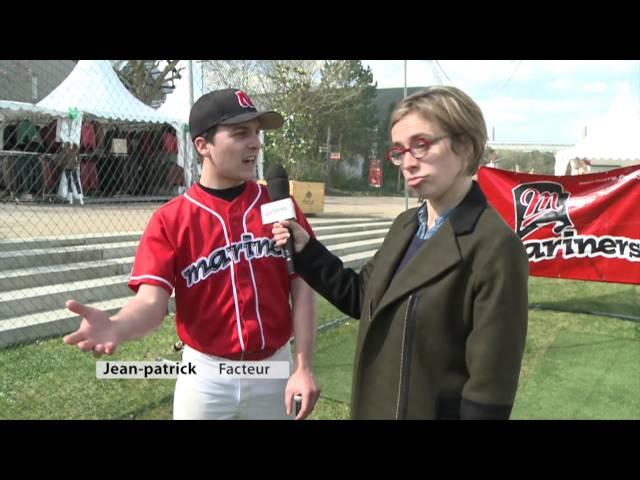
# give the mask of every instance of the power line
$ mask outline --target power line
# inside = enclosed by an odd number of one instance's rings
[[[441,85],[443,84],[442,77],[440,73],[436,67],[433,60],[423,60],[423,62],[427,63],[431,71],[432,76],[435,81],[439,84]]]
[[[519,67],[523,61],[521,60],[519,60],[511,75],[505,83],[501,88],[504,89],[510,82],[512,78],[513,78]]]
[[[453,83],[448,76],[441,65],[440,64],[438,60],[435,60],[436,65],[437,65],[442,72],[443,74],[450,84],[454,84]]]

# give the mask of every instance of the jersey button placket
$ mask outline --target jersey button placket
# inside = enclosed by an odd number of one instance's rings
[[[234,205],[230,205],[227,210],[227,216],[228,220],[230,237],[229,240],[231,244],[241,241],[242,227],[242,221],[240,209]],[[244,290],[243,283],[241,279],[243,270],[241,266],[242,262],[235,263],[235,256],[232,250],[231,255],[234,259],[230,267],[234,269],[235,285],[237,293],[238,307],[240,314],[240,319],[242,330],[246,329],[243,312],[244,308]],[[249,339],[248,332],[242,332],[247,334],[247,338],[245,340],[245,348],[248,348]],[[245,352],[241,352],[241,360],[244,360]],[[240,252],[239,259],[242,259],[242,255]]]

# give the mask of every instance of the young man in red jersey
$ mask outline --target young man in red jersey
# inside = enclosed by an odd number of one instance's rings
[[[174,419],[181,419],[303,419],[311,413],[320,393],[311,369],[315,332],[314,293],[300,277],[288,274],[282,251],[276,247],[271,235],[271,225],[263,225],[260,206],[271,201],[266,189],[254,181],[260,144],[259,131],[280,128],[284,120],[277,112],[258,112],[249,97],[239,89],[225,89],[211,92],[199,98],[192,108],[189,121],[191,137],[203,163],[200,181],[185,193],[159,208],[150,219],[139,244],[129,283],[136,296],[114,316],[69,299],[65,306],[83,318],[79,330],[65,337],[65,343],[77,345],[81,350],[110,355],[122,341],[142,337],[159,326],[165,316],[169,298],[175,288],[177,332],[184,346],[182,362],[194,365],[196,374],[179,374],[174,397]],[[292,362],[289,343],[292,332],[295,339],[295,368],[289,378],[238,378],[222,375],[221,366],[234,362]],[[295,201],[297,219],[309,233],[314,234]],[[293,395],[302,395],[300,413],[294,414]]]

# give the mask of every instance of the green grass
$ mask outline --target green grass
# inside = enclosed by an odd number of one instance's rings
[[[95,358],[63,343],[61,337],[54,337],[30,344],[11,347],[0,350],[0,362],[3,371],[0,377],[0,419],[170,419],[175,380],[96,380],[95,375]],[[168,317],[158,330],[140,340],[122,344],[112,357],[104,357],[100,360],[127,361],[152,361],[162,358],[179,361],[181,355],[173,351],[173,345],[177,339],[173,317]],[[318,299],[318,325],[326,323],[343,315],[325,301]],[[323,349],[323,339],[331,339],[335,337],[331,328],[325,333],[318,335],[318,348]],[[345,400],[348,406],[348,395]]]
[[[578,310],[636,316],[640,321],[640,285],[634,285],[553,279],[537,277],[529,277],[529,304],[537,304],[551,309],[564,310]]]
[[[513,419],[640,419],[640,376],[637,371],[640,360],[640,323],[593,316],[530,310],[529,318],[529,330],[518,392],[512,415]]]
[[[169,400],[173,390],[174,380],[96,380],[95,375],[95,357],[63,344],[61,338],[52,338],[32,344],[13,347],[0,351],[0,361],[3,366],[3,374],[0,378],[0,418],[31,419],[98,419],[137,418],[142,411]],[[150,361],[160,357],[177,359],[177,355],[171,348],[175,338],[175,329],[170,322],[165,322],[161,328],[141,341],[131,342],[121,345],[116,353],[110,358],[115,361],[127,360]]]
[[[640,419],[640,376],[637,371],[640,363],[640,323],[598,316],[530,310],[528,334],[519,387],[512,418],[519,419],[557,418],[568,419]],[[95,375],[95,358],[63,344],[61,338],[51,338],[31,344],[0,349],[0,362],[3,371],[0,377],[0,419],[170,419],[174,380],[96,380]],[[349,419],[352,365],[358,322],[349,321],[318,333],[314,367],[322,393],[311,419]],[[530,278],[530,301],[554,308],[583,309],[640,316],[640,287],[634,286],[536,278]],[[173,319],[169,317],[159,330],[141,340],[123,344],[111,360],[154,360],[158,358],[179,359],[179,355],[171,350],[176,337]],[[320,298],[318,304],[319,325],[343,315]]]
[[[321,396],[310,419],[348,419],[350,415],[350,405],[352,370],[353,360],[355,352],[355,344],[358,327],[358,322],[350,320],[332,329],[321,333],[318,337],[314,359],[314,371],[318,382],[321,388]]]
[[[637,372],[637,366],[640,362],[640,341],[622,337],[563,330],[558,335],[533,373],[521,388],[513,417],[523,419],[640,419],[640,403],[637,396],[640,391],[640,376]]]

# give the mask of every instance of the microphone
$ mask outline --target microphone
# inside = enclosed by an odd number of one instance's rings
[[[272,202],[261,205],[262,220],[264,224],[270,224],[283,220],[296,219],[295,209],[289,193],[289,182],[287,173],[281,165],[274,164],[268,170],[265,176],[267,184],[267,189]],[[289,274],[294,273],[294,268],[292,255],[294,250],[292,237],[291,235],[287,242],[282,249],[286,261]]]

